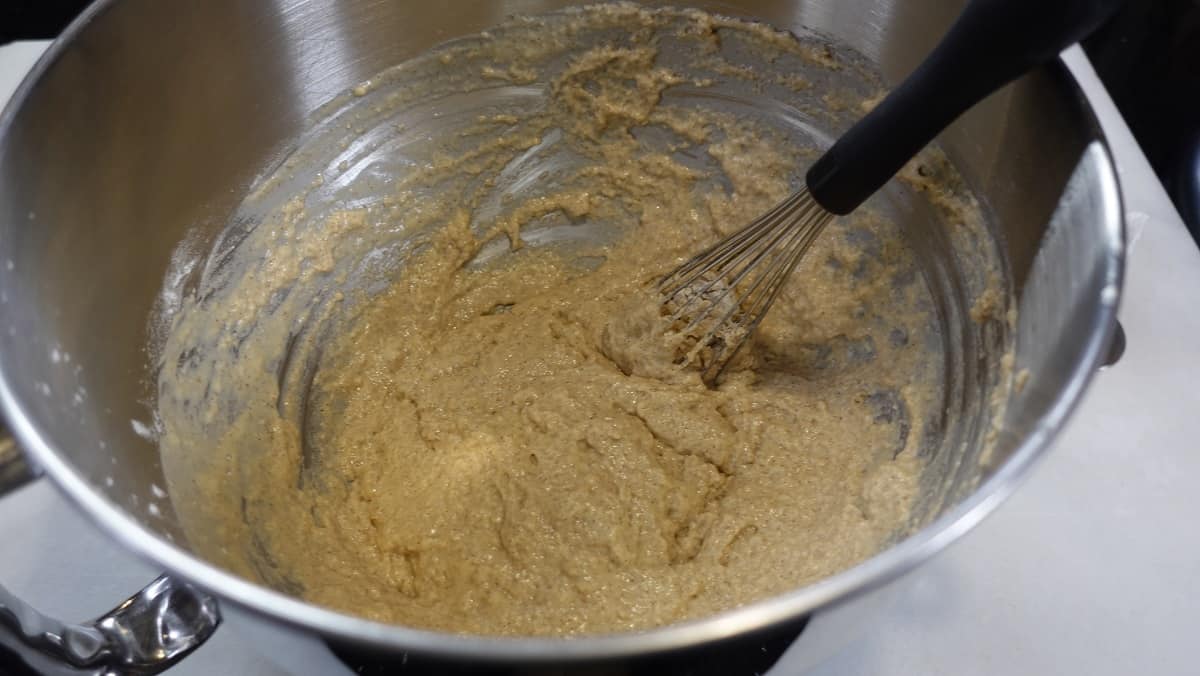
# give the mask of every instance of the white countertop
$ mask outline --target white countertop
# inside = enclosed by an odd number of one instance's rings
[[[1200,622],[1200,389],[1191,385],[1200,373],[1200,254],[1082,52],[1075,47],[1065,55],[1099,113],[1117,159],[1130,227],[1131,251],[1125,297],[1120,314],[1129,343],[1122,361],[1098,376],[1074,417],[1030,480],[986,521],[916,573],[917,581],[876,628],[815,671],[820,676],[1087,674],[1093,676],[1200,674],[1194,641]],[[46,480],[0,500],[0,582],[45,612],[73,621],[96,616],[150,580],[160,571],[118,548],[66,503]],[[226,620],[213,639],[168,673],[174,676],[225,674],[268,676],[336,673],[327,652],[318,644],[257,626],[235,610],[225,609]],[[0,103],[6,99],[47,42],[0,46]],[[795,674],[786,654],[771,676]]]

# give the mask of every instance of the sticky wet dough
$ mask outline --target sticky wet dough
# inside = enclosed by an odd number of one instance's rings
[[[640,352],[648,327],[633,310],[650,282],[787,194],[813,151],[768,124],[715,108],[669,104],[663,93],[682,85],[703,89],[710,83],[665,64],[662,41],[673,39],[711,56],[712,17],[697,13],[650,12],[617,5],[495,31],[483,46],[459,45],[437,58],[457,63],[469,49],[489,51],[490,69],[479,78],[547,82],[536,106],[478,115],[461,133],[390,182],[385,199],[366,208],[341,208],[315,220],[302,196],[280,205],[227,256],[231,263],[173,317],[158,388],[164,465],[192,547],[233,571],[324,606],[407,626],[488,635],[577,635],[648,628],[717,612],[816,581],[865,559],[906,530],[920,471],[921,425],[940,394],[936,326],[927,290],[898,228],[874,208],[837,222],[820,238],[721,387],[706,388],[697,374]],[[759,27],[721,19],[725,38],[752,48],[833,56]],[[534,30],[558,50],[558,67],[538,66],[545,54],[511,58],[509,69],[496,69],[495,51],[528,49],[527,31]],[[355,287],[353,273],[382,252],[403,263],[383,285]],[[512,174],[541,153],[565,160],[511,192]],[[591,27],[626,26],[623,38],[590,47],[577,37]]]

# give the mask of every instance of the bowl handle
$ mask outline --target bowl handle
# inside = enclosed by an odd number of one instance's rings
[[[105,676],[158,674],[181,660],[211,636],[221,621],[218,605],[213,597],[179,580],[163,575],[104,615],[89,622],[70,624],[44,616],[0,585],[0,664],[15,671],[0,670],[6,674],[54,676]],[[5,428],[0,423],[0,497],[38,476],[27,464]]]

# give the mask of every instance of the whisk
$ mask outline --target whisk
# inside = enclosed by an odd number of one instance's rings
[[[697,365],[705,382],[713,386],[731,360],[753,332],[808,249],[834,217],[852,212],[891,178],[935,136],[975,103],[1032,68],[1049,61],[1098,27],[1119,5],[1121,0],[972,0],[929,56],[877,106],[836,141],[807,172],[804,186],[749,224],[677,268],[657,283],[662,302],[660,312],[689,343],[677,360]]]

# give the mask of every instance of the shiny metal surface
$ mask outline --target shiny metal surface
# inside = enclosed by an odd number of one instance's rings
[[[212,597],[190,586],[163,575],[112,611],[93,621],[81,624],[66,624],[42,615],[0,587],[0,635],[18,639],[0,641],[37,673],[49,676],[112,676],[127,674],[158,674],[186,656],[207,639],[220,623],[220,614]]]
[[[81,624],[70,624],[45,616],[0,586],[0,645],[10,650],[28,666],[47,676],[106,676],[120,674],[158,674],[185,657],[212,635],[220,623],[220,613],[215,598],[189,585],[165,575],[158,578],[110,612],[93,621]],[[39,476],[29,465],[5,427],[0,423],[0,498]]]
[[[811,586],[709,619],[637,634],[570,640],[492,640],[433,633],[374,623],[322,609],[233,577],[188,554],[164,488],[155,445],[138,432],[150,422],[145,404],[154,397],[145,349],[147,325],[173,249],[186,238],[203,247],[226,223],[250,182],[279,162],[318,104],[388,66],[453,36],[476,32],[516,12],[544,11],[571,3],[531,0],[443,5],[371,1],[115,0],[97,2],[47,53],[0,119],[0,399],[16,436],[35,462],[99,524],[128,546],[217,595],[275,619],[316,632],[391,649],[491,660],[555,661],[633,655],[698,644],[815,612],[814,619],[848,617],[840,632],[870,613],[853,613],[887,591],[887,585],[968,530],[1014,489],[1069,414],[1108,344],[1121,282],[1123,234],[1116,176],[1093,117],[1061,64],[1037,72],[987,100],[941,137],[942,145],[995,217],[1021,303],[1016,364],[1031,369],[1026,388],[1014,393],[1000,447],[983,463],[964,462],[977,485],[921,531],[853,569]],[[709,7],[790,28],[809,27],[841,39],[876,61],[895,80],[918,62],[953,18],[957,3],[894,3],[883,0],[708,3]]]

